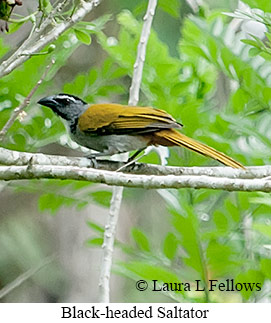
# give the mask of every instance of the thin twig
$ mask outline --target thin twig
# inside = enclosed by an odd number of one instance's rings
[[[105,227],[104,238],[102,263],[99,283],[100,295],[100,302],[110,302],[110,278],[113,254],[113,250],[116,228],[120,210],[123,191],[123,187],[117,187],[113,187],[113,192],[110,207],[107,223]],[[144,22],[138,47],[137,54],[130,91],[129,101],[128,105],[137,105],[138,101],[143,68],[145,59],[147,42],[150,34],[151,26],[157,3],[157,0],[149,0],[147,11],[144,17]]]
[[[157,0],[149,0],[147,11],[143,19],[144,21],[140,39],[137,50],[137,54],[136,61],[134,65],[134,71],[131,86],[130,88],[129,105],[133,106],[137,105],[139,98],[140,87],[142,76],[143,68],[145,60],[147,44],[151,29],[152,22],[155,11],[157,4]]]
[[[38,33],[39,36],[36,40],[37,33],[33,33],[34,40],[31,38],[27,43],[27,50],[24,42],[21,47],[17,48],[19,49],[5,61],[1,63],[0,68],[0,78],[10,73],[15,69],[22,64],[34,54],[37,53],[47,45],[58,38],[62,34],[68,29],[81,20],[95,7],[102,1],[100,0],[92,0],[91,2],[87,2],[82,0],[80,6],[70,19],[68,19],[58,24],[49,30],[46,34],[42,34]]]
[[[55,62],[53,59],[48,65],[45,70],[40,79],[32,89],[28,95],[24,100],[19,106],[15,108],[12,114],[0,132],[0,140],[1,142],[4,138],[7,132],[12,125],[15,121],[19,115],[29,104],[32,97],[42,83],[43,81],[46,77],[51,67]]]
[[[67,4],[68,4],[68,1],[70,2],[71,0],[62,0],[64,1],[59,1],[54,4],[55,6],[48,15],[44,21],[42,21],[44,14],[42,15],[40,25],[39,23],[39,28],[35,31],[37,31],[37,36],[43,32],[52,22],[54,18],[55,14],[56,14],[62,11],[63,7]]]
[[[21,55],[27,48],[31,48],[39,38],[43,38],[43,32],[52,22],[52,20],[58,9],[59,5],[55,4],[56,6],[51,11],[43,22],[42,27],[36,28],[36,23],[34,28],[34,26],[33,26],[28,36],[27,37],[16,51],[5,61],[1,63],[1,68],[5,69],[8,65],[21,56]],[[12,70],[10,72],[3,74],[3,76],[11,72]],[[28,55],[22,55],[23,56],[30,56]],[[28,20],[29,18],[31,15],[29,15]],[[35,12],[38,13],[39,11]]]
[[[100,302],[106,303],[110,302],[110,277],[113,257],[113,253],[115,236],[116,228],[120,211],[121,204],[123,192],[123,186],[114,186],[113,189],[109,212],[106,226],[105,227],[104,240],[102,248],[103,250],[103,256],[100,277],[99,283],[99,287],[100,293],[99,292]]]
[[[38,265],[28,270],[24,273],[17,277],[15,280],[8,284],[0,290],[0,299],[1,299],[11,292],[16,288],[23,284],[23,283],[34,275],[43,268],[49,264],[54,260],[55,260],[55,255],[54,255],[47,257],[41,261]]]

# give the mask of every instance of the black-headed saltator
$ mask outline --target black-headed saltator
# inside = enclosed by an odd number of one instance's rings
[[[141,107],[107,103],[99,104],[89,104],[75,96],[61,93],[61,94],[45,97],[38,101],[39,104],[50,108],[58,115],[67,122],[70,130],[71,138],[80,145],[100,152],[94,156],[107,156],[135,150],[141,151],[150,145],[175,146],[181,146],[189,149],[201,154],[212,158],[227,166],[235,168],[244,168],[244,166],[230,157],[208,146],[188,137],[176,130],[182,127],[173,117],[164,111],[150,107]]]

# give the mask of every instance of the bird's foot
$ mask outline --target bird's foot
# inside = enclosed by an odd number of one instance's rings
[[[134,157],[136,156],[133,156],[129,158],[127,162],[116,170],[118,172],[128,167],[132,168],[130,169],[133,170],[133,167],[136,166],[136,162],[143,157],[141,156],[140,156],[136,158]]]
[[[98,163],[96,158],[97,156],[97,154],[90,154],[86,156],[85,156],[90,162],[90,167],[97,169],[98,167]]]

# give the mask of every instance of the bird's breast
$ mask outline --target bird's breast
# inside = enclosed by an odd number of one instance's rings
[[[80,145],[99,152],[108,152],[108,155],[112,155],[114,154],[121,153],[144,148],[148,146],[148,140],[144,136],[130,135],[94,135],[82,132],[77,129],[77,131],[72,133],[71,134],[72,139]]]

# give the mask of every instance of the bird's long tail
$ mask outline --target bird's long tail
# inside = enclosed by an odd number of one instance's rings
[[[227,166],[234,168],[238,168],[245,169],[245,167],[240,163],[236,161],[230,157],[218,151],[213,148],[208,146],[182,134],[174,129],[168,129],[166,130],[162,130],[155,133],[155,137],[153,139],[155,144],[167,146],[182,146],[201,154],[212,158]]]

